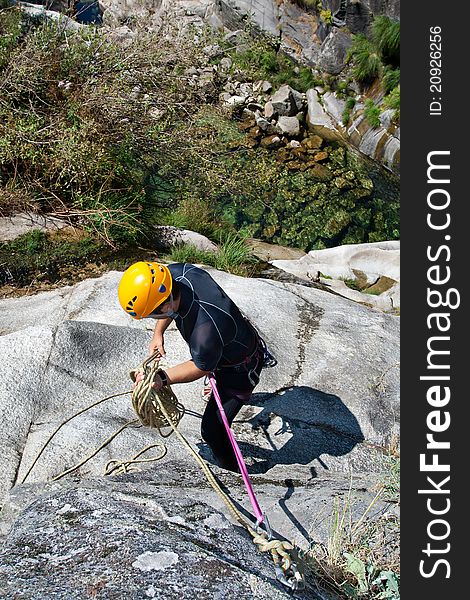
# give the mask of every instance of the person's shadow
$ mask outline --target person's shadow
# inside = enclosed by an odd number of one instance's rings
[[[235,419],[234,425],[245,432],[237,437],[246,437],[246,428],[251,426],[253,431],[251,437],[255,440],[260,436],[264,437],[262,445],[238,440],[238,444],[245,460],[249,474],[263,474],[276,465],[286,465],[293,464],[308,465],[308,471],[311,477],[318,477],[313,461],[317,460],[324,469],[328,469],[326,454],[335,457],[344,456],[365,439],[357,419],[338,396],[305,386],[295,386],[283,392],[271,393],[255,393]],[[283,498],[279,500],[279,505],[294,526],[309,544],[313,543],[308,532],[288,507],[287,502],[295,492],[295,485],[293,479],[285,478],[286,491]],[[205,444],[200,444],[200,452],[210,462],[214,462],[212,454]],[[239,509],[248,517],[249,513],[236,501],[232,498]],[[258,413],[253,407],[262,407]],[[270,447],[266,448],[266,440]]]
[[[348,454],[356,445],[365,440],[356,418],[338,396],[304,386],[295,386],[283,392],[274,394],[264,393],[254,393],[250,402],[237,417],[236,421],[251,425],[255,433],[260,432],[268,442],[270,449],[246,442],[238,442],[243,456],[250,459],[249,474],[263,474],[276,465],[300,464],[309,465],[313,476],[317,475],[311,463],[316,459],[324,469],[329,469],[321,455],[328,455],[336,457]],[[262,412],[250,415],[250,406],[262,407]]]

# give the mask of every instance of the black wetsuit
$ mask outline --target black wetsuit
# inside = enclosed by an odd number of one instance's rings
[[[263,366],[263,347],[257,332],[222,289],[207,272],[191,264],[176,263],[168,266],[180,292],[180,302],[175,323],[182,336],[188,344],[192,359],[199,369],[214,372],[218,390],[230,425],[244,404],[248,402],[257,383]],[[212,393],[203,416],[201,427],[201,434],[212,450],[220,466],[227,469],[238,471],[236,460]]]

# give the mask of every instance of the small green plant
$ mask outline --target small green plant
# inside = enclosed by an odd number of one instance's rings
[[[392,90],[400,84],[400,68],[394,68],[386,67],[382,79],[382,86],[386,94],[390,93]]]
[[[379,15],[374,20],[372,24],[372,39],[375,46],[380,52],[384,62],[393,65],[399,65],[400,59],[400,21],[396,21],[391,19],[385,15]]]
[[[320,11],[320,16],[323,21],[327,24],[332,24],[333,20],[333,16],[331,10],[326,10],[324,9]]]
[[[236,275],[249,276],[252,272],[253,268],[257,261],[253,255],[245,240],[236,233],[231,233],[221,236],[218,250],[214,252],[207,251],[203,251],[190,244],[184,244],[174,247],[168,255],[166,259],[176,262],[183,262],[198,263],[208,265],[220,270],[226,271]]]
[[[380,53],[374,46],[372,42],[364,34],[358,34],[353,36],[353,43],[347,54],[348,60],[352,60],[353,64],[352,72],[354,77],[358,82],[363,84],[370,83],[376,78],[380,76],[382,72],[383,66]]]
[[[394,110],[394,120],[398,121],[400,118],[400,85],[399,85],[391,91],[384,99],[384,104],[386,107]]]
[[[367,98],[365,105],[364,113],[368,123],[374,128],[378,128],[380,125],[380,108],[374,104],[373,100]]]
[[[355,505],[350,488],[344,499],[335,498],[330,520],[330,528],[327,544],[316,544],[305,556],[307,562],[321,582],[344,598],[355,600],[399,600],[399,525],[397,519],[369,517],[370,512],[384,494],[384,488],[380,488],[358,520],[353,520],[353,506]]]
[[[343,111],[342,116],[342,121],[345,126],[349,123],[351,117],[352,111],[355,106],[356,102],[355,98],[351,97],[348,97],[346,101],[345,108]]]
[[[341,278],[345,285],[351,289],[357,291],[361,291],[361,288],[358,283],[356,279],[346,278]]]

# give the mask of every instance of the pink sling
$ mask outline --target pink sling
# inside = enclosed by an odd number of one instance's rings
[[[218,407],[228,436],[235,454],[238,465],[240,469],[247,492],[257,520],[255,526],[259,526],[266,518],[262,512],[253,490],[251,483],[243,457],[233,433],[228,422],[218,391],[216,384],[215,378],[212,373],[209,377],[210,384],[214,394],[216,402]],[[266,519],[265,526],[269,527]]]

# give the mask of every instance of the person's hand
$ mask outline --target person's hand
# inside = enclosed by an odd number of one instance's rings
[[[164,345],[163,335],[154,335],[151,342],[149,346],[149,355],[151,355],[158,350],[158,351],[162,357],[166,356]]]
[[[160,376],[156,374],[153,382],[152,387],[154,390],[158,392],[163,386],[163,381]],[[138,385],[137,384],[143,380],[144,376],[142,372],[138,372],[135,377],[134,388]]]

